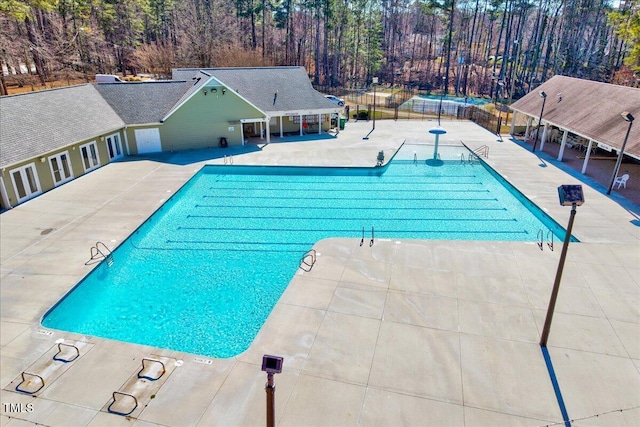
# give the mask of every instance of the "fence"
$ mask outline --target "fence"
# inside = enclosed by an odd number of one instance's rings
[[[440,100],[437,95],[426,91],[410,90],[403,88],[385,88],[374,91],[372,87],[348,89],[332,89],[317,87],[320,91],[332,93],[337,96],[344,98],[349,107],[350,118],[368,118],[373,118],[373,105],[375,101],[376,119],[387,119],[432,120],[437,117],[439,112],[442,119],[470,120],[493,133],[499,133],[509,132],[505,126],[510,126],[509,119],[513,118],[512,113],[502,113],[495,111],[489,99],[473,98],[461,98],[454,100],[445,98]]]

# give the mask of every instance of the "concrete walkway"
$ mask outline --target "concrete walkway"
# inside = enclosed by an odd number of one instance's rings
[[[314,245],[319,257],[311,272],[298,271],[248,351],[234,358],[218,359],[46,329],[39,324],[42,315],[92,269],[84,265],[96,240],[115,248],[205,163],[223,164],[225,155],[233,155],[234,164],[373,166],[381,149],[388,160],[403,142],[432,142],[427,130],[436,123],[378,121],[368,140],[361,139],[372,129],[372,122],[349,123],[337,138],[169,154],[113,163],[0,215],[0,339],[1,427],[32,425],[65,426],[264,426],[266,375],[259,370],[263,353],[284,356],[284,372],[276,377],[276,423],[280,426],[397,426],[401,425],[474,426],[543,426],[574,420],[573,425],[637,426],[640,415],[640,208],[584,186],[586,203],[578,209],[573,233],[581,242],[570,245],[547,352],[538,343],[562,245],[541,251],[535,242],[506,242],[377,240],[373,247],[359,246],[359,239],[326,239]],[[512,141],[499,142],[494,135],[468,122],[442,122],[448,132],[440,142],[464,141],[469,147],[490,146],[488,163],[563,226],[568,222],[570,208],[558,206],[557,185],[580,182]],[[129,417],[107,413],[114,392],[133,386],[152,387]],[[143,358],[163,359],[169,368],[161,384],[136,380]],[[32,396],[14,391],[22,372],[35,368],[48,375],[43,388]],[[78,346],[80,357],[58,369],[49,363],[60,339]],[[133,405],[123,394],[117,398],[124,407]]]

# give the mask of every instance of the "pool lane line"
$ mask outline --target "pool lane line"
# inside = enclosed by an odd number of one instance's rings
[[[264,245],[287,246],[307,246],[315,244],[317,241],[309,242],[288,242],[266,241],[262,242],[240,241],[219,241],[197,240],[174,240],[168,239],[164,243],[173,244],[183,243],[186,244],[206,244],[223,245],[227,244],[232,245]],[[471,232],[477,234],[530,234],[525,230],[523,231],[488,231],[484,232],[480,231]],[[326,237],[354,238],[358,238],[357,233],[354,233],[350,230],[351,235],[345,236],[328,236]],[[376,232],[376,234],[385,236],[389,239],[402,237],[393,237],[396,235],[386,236],[391,232]],[[455,231],[451,231],[450,234],[461,233],[468,234],[469,232]],[[441,231],[437,231],[437,233],[441,233]]]
[[[305,221],[314,220],[339,220],[362,221],[392,222],[403,221],[426,221],[430,222],[437,221],[458,221],[481,222],[517,222],[518,218],[500,218],[496,219],[492,218],[444,218],[440,217],[436,218],[414,218],[410,217],[378,218],[374,218],[334,217],[322,217],[300,216],[252,216],[248,218],[239,218],[234,215],[187,215],[187,218],[192,218],[239,219],[244,221],[257,220],[301,220]]]
[[[196,230],[201,231],[252,231],[267,232],[310,233],[350,233],[357,234],[353,228],[343,229],[314,229],[310,230],[307,228],[294,229],[284,228],[271,228],[267,229],[263,228],[229,227],[183,227],[181,226],[175,229],[181,231],[192,231]],[[440,232],[440,230],[434,231],[416,230],[390,230],[378,231],[378,234],[411,233],[435,233]],[[496,232],[507,233],[515,232],[520,233],[525,233],[525,231],[511,231],[501,230]],[[485,233],[488,231],[477,231],[477,233]]]
[[[407,192],[424,190],[446,192],[455,192],[466,191],[465,189],[457,190],[440,190],[427,188],[430,186],[454,185],[459,186],[485,186],[484,182],[472,181],[474,182],[436,182],[432,183],[418,182],[409,183],[401,186],[396,183],[368,183],[364,188],[356,188],[364,186],[360,184],[354,188],[334,188],[336,185],[326,188],[317,186],[302,187],[294,185],[289,188],[283,186],[273,187],[257,187],[237,186],[211,187],[207,190],[218,192],[225,191],[257,191],[312,191],[335,192],[342,192],[353,191],[357,192],[364,191],[402,191]]]
[[[340,184],[361,185],[371,183],[378,183],[374,180],[379,178],[378,176],[358,175],[350,176],[346,179],[336,180],[338,179],[326,179],[332,176],[319,176],[317,180],[298,180],[292,181],[291,177],[296,175],[269,175],[283,178],[279,181],[275,180],[268,180],[267,183],[282,182],[289,183],[293,185],[306,184]],[[417,176],[413,175],[388,175],[384,177],[385,181],[394,182],[402,182],[413,183],[418,179],[422,181],[439,181],[444,178],[478,178],[477,174],[465,175],[451,174],[453,175],[421,175]],[[248,183],[265,184],[265,180],[243,179],[236,179],[232,181],[214,181],[222,184],[235,183]],[[394,178],[405,178],[408,180],[394,180]],[[361,180],[356,180],[359,178],[366,178]]]
[[[233,209],[237,209],[241,208],[246,209],[296,209],[319,210],[327,209],[336,210],[347,210],[351,211],[356,210],[383,210],[386,208],[381,208],[378,206],[365,207],[361,206],[355,207],[334,207],[312,206],[292,206],[270,205],[262,205],[258,206],[254,205],[206,205],[196,204],[193,208],[210,208]],[[477,210],[480,211],[507,211],[507,208],[503,207],[499,208],[477,208],[467,207],[461,208],[460,206],[456,207],[432,207],[418,208],[414,207],[397,207],[387,208],[396,211],[409,210],[413,211],[417,210],[421,211],[460,211],[460,209],[465,209],[465,212]],[[491,201],[497,201],[497,199],[477,199],[482,202]]]
[[[387,201],[408,201],[412,200],[435,201],[449,201],[452,199],[446,198],[423,197],[419,198],[413,197],[364,197],[360,196],[356,199],[353,197],[310,197],[307,195],[301,197],[293,196],[255,196],[247,195],[243,196],[211,195],[206,195],[202,198],[207,198],[242,199],[292,200],[344,200],[361,201],[365,200],[372,201],[376,201],[381,203]],[[466,200],[471,201],[495,200],[495,198],[469,198],[467,199],[456,199],[456,201]]]

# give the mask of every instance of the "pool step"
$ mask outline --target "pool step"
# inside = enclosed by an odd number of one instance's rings
[[[82,341],[64,340],[59,341],[11,382],[3,389],[5,390],[33,396],[37,396],[43,392],[58,378],[71,367],[73,362],[88,352],[94,345]]]
[[[173,371],[177,365],[176,359],[152,355],[142,359],[140,368],[128,378],[128,379],[118,390],[113,392],[110,400],[102,407],[101,411],[118,415],[136,418],[154,397],[158,391]]]

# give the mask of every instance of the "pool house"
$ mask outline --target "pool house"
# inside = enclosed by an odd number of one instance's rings
[[[314,90],[303,67],[266,67],[256,68],[175,69],[172,80],[134,83],[110,83],[88,84],[9,96],[0,98],[0,200],[2,209],[8,209],[124,156],[215,147],[240,146],[249,143],[270,143],[272,135],[279,137],[289,134],[324,134],[337,125],[334,120],[341,108]]]
[[[510,134],[514,133],[518,116],[526,118],[525,141],[544,151],[545,144],[560,144],[556,160],[563,161],[566,147],[577,148],[584,153],[581,173],[586,173],[590,159],[597,159],[603,156],[616,156],[624,149],[624,155],[636,160],[640,160],[640,126],[631,126],[627,113],[636,118],[640,117],[640,88],[636,88],[591,81],[558,75],[552,78],[510,106],[515,111]],[[535,121],[538,127],[533,129]]]

